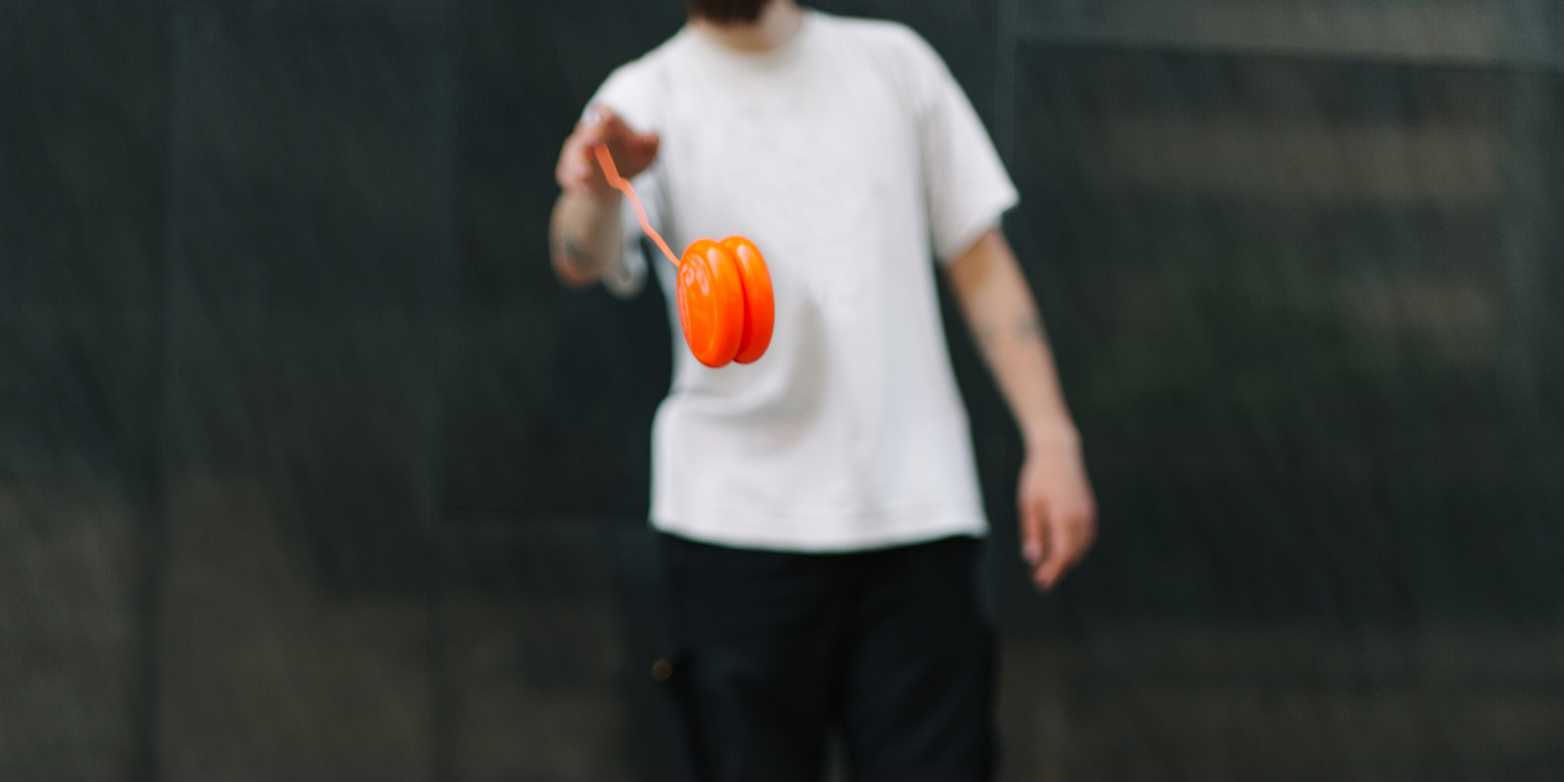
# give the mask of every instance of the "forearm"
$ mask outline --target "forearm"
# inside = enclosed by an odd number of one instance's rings
[[[554,269],[561,280],[567,284],[577,286],[598,282],[622,263],[623,241],[621,233],[621,198],[617,194],[601,197],[578,192],[565,192],[558,198],[552,214],[550,225],[550,250]]]
[[[1078,437],[1062,393],[1046,333],[1036,305],[1011,249],[997,229],[983,238],[954,263],[949,276],[966,321],[1017,422],[1029,449],[1042,445],[1076,444]]]

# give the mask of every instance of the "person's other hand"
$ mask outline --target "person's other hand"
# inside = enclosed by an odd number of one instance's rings
[[[1028,564],[1033,582],[1042,589],[1051,589],[1060,582],[1066,573],[1086,555],[1096,538],[1096,506],[1076,438],[1072,436],[1042,442],[1029,446],[1018,484],[1018,504],[1023,558]]]
[[[628,180],[645,171],[656,158],[660,140],[657,134],[635,132],[617,114],[604,107],[594,105],[563,144],[556,170],[556,180],[563,191],[590,195],[601,199],[613,196],[615,192],[608,183],[594,155],[594,146],[606,143],[621,175]]]

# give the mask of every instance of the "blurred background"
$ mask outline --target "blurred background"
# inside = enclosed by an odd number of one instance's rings
[[[649,417],[667,385],[672,346],[656,285],[632,302],[558,288],[547,265],[545,229],[558,147],[584,102],[610,69],[670,36],[681,22],[680,2],[457,0],[9,0],[0,11],[0,779],[11,780],[663,780],[667,746],[653,715],[646,525]],[[1564,286],[1564,5],[1552,0],[834,0],[809,6],[907,22],[940,50],[988,123],[1024,195],[1006,224],[1045,312],[1102,505],[1103,536],[1090,561],[1053,596],[1032,594],[1016,561],[1012,500],[1021,444],[958,319],[947,321],[994,526],[987,593],[1003,632],[1005,780],[1556,779],[1564,765],[1564,379],[1558,294]]]

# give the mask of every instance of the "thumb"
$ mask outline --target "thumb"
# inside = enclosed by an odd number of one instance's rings
[[[623,123],[613,111],[602,105],[593,105],[588,107],[573,136],[585,157],[590,157],[592,148],[600,144],[613,141],[616,136],[625,133]]]
[[[1046,531],[1043,519],[1043,509],[1039,503],[1024,500],[1019,504],[1020,518],[1020,529],[1021,555],[1031,569],[1035,570],[1043,560],[1047,549]]]
[[[1067,525],[1055,524],[1050,527],[1050,546],[1044,560],[1035,573],[1036,579],[1046,589],[1052,589],[1063,577],[1065,572],[1073,562],[1076,548],[1073,534]]]

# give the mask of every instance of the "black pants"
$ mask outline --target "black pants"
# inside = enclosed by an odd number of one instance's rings
[[[977,601],[978,540],[961,538],[860,553],[812,555],[741,550],[701,544],[665,535],[660,540],[672,611],[670,632],[677,651],[664,672],[691,756],[689,765],[701,782],[809,782],[824,777],[830,736],[839,735],[853,782],[977,782],[993,778],[994,756],[994,639]]]

